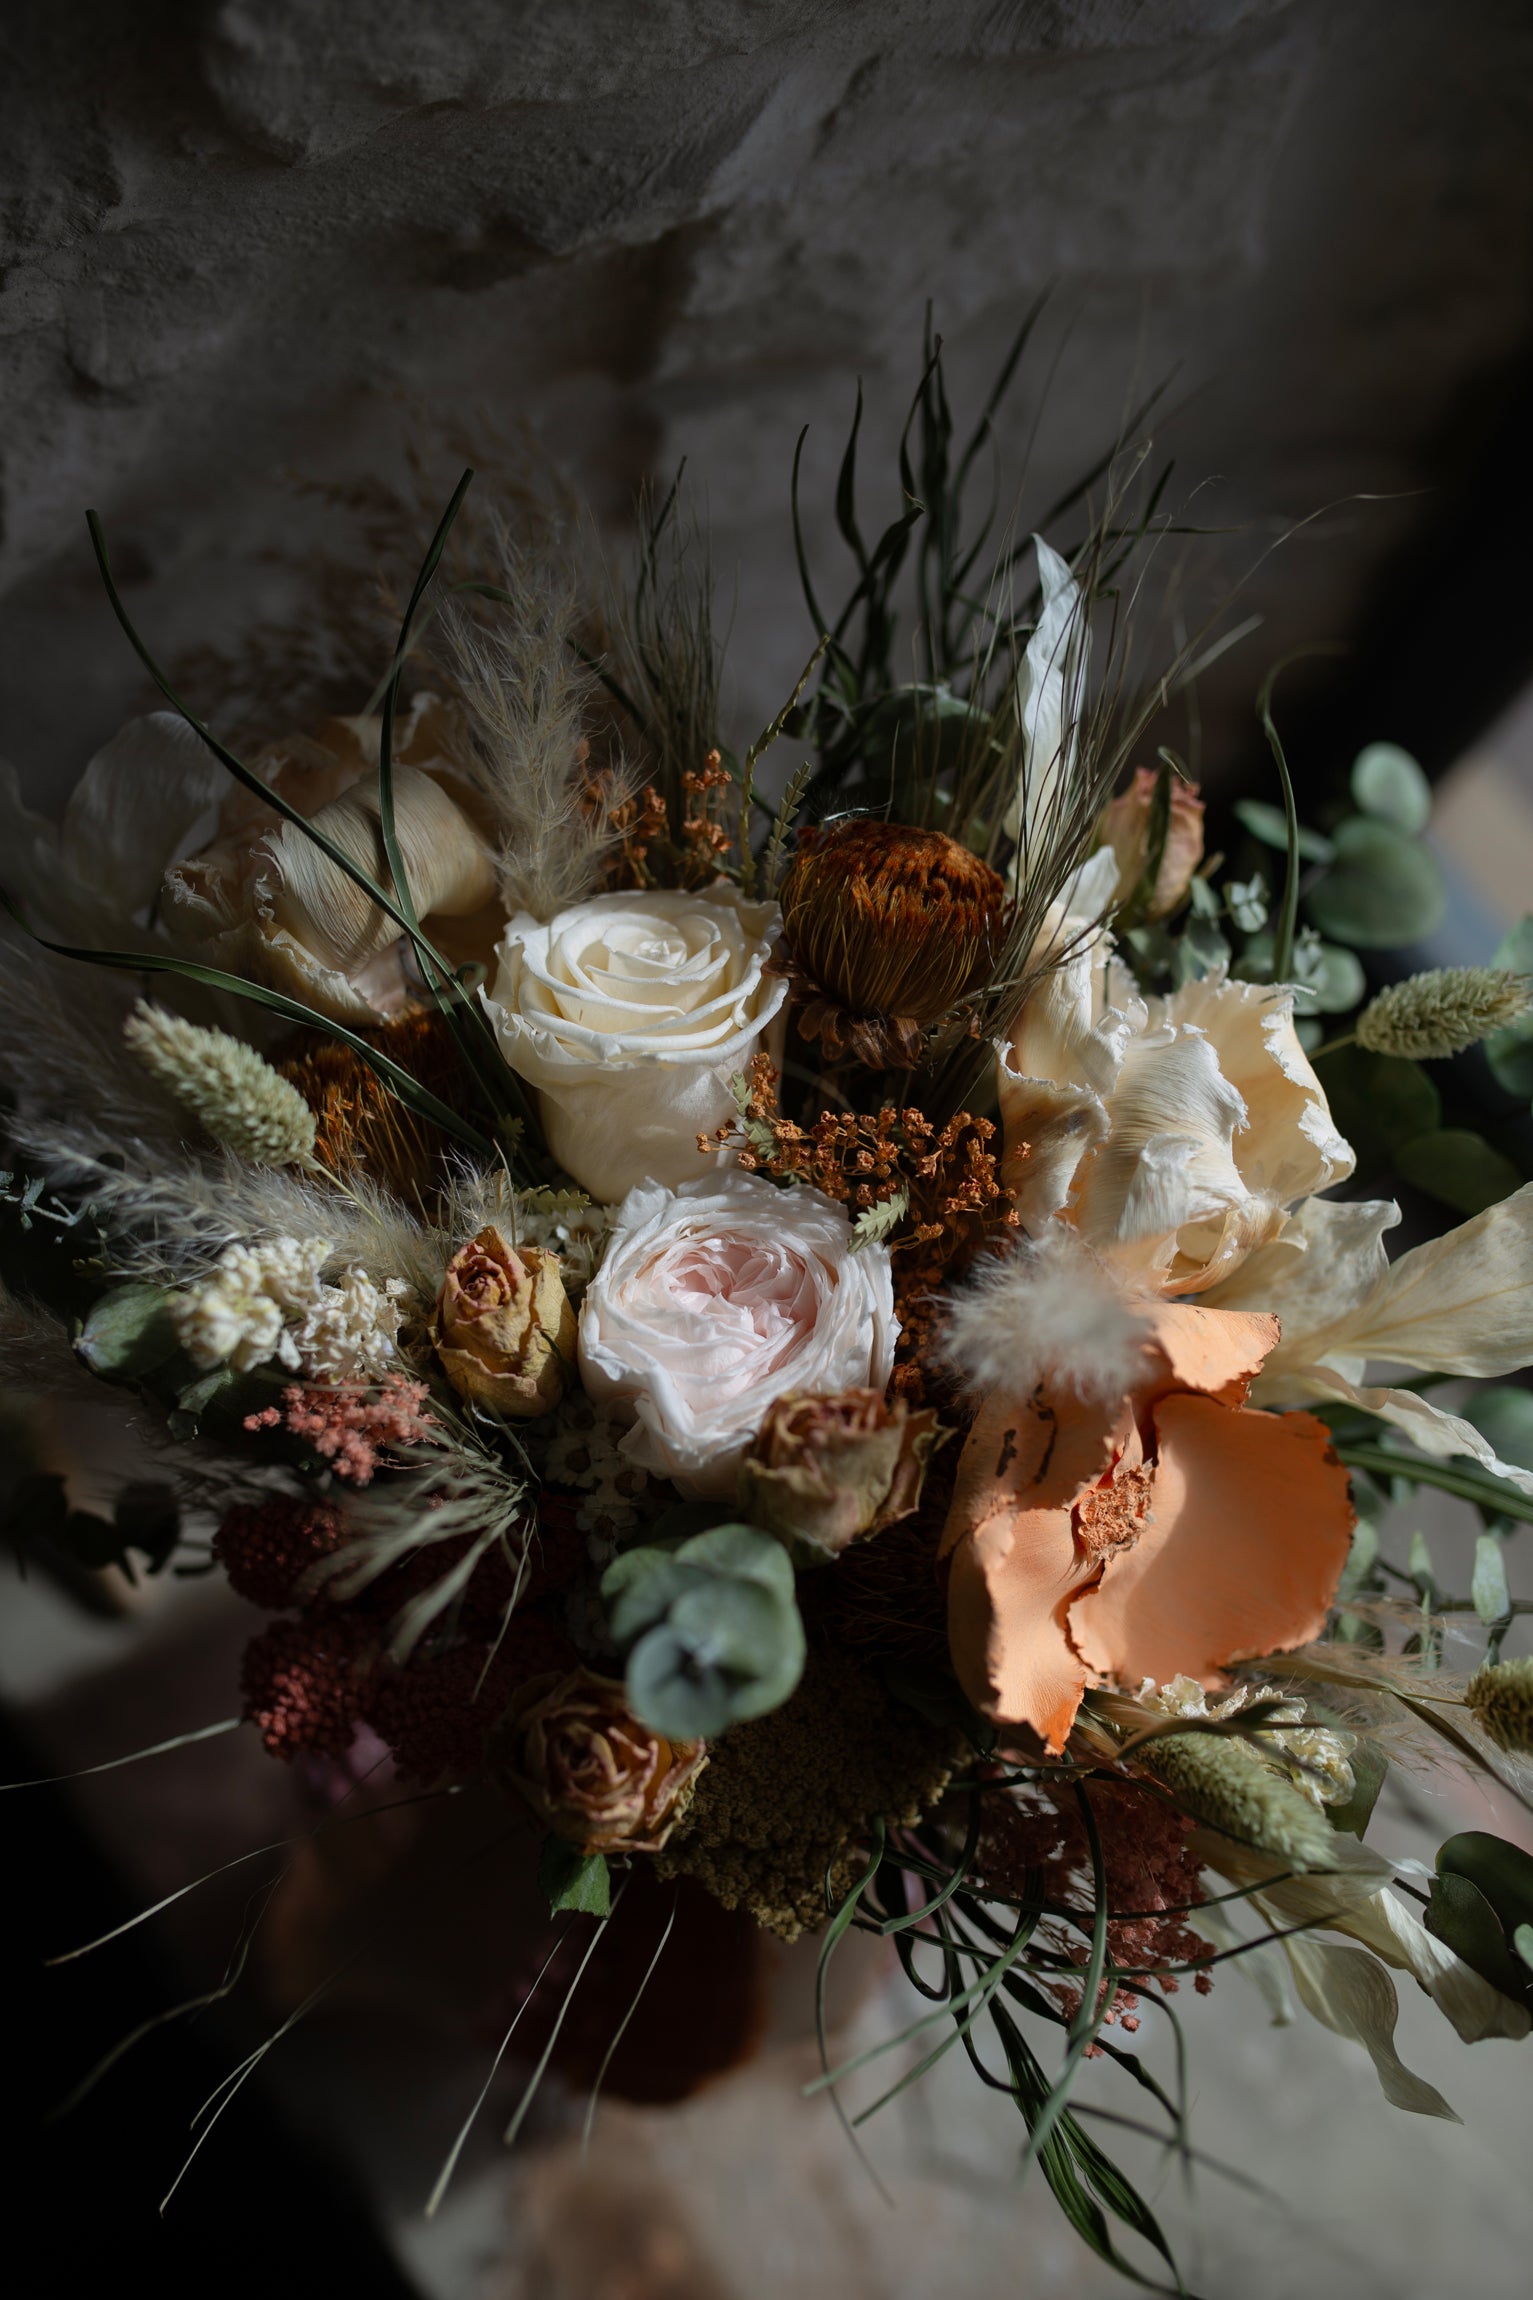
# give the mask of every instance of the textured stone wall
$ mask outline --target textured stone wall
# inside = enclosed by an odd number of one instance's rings
[[[917,362],[923,301],[935,298],[960,400],[972,403],[1027,298],[1055,281],[1041,369],[1003,429],[1015,471],[1048,366],[1058,358],[1034,453],[1029,516],[1110,437],[1128,396],[1174,371],[1164,440],[1185,482],[1220,473],[1195,516],[1257,524],[1228,555],[1246,559],[1271,525],[1364,490],[1397,500],[1337,510],[1267,564],[1249,595],[1266,626],[1204,682],[1205,764],[1243,741],[1259,672],[1286,645],[1352,629],[1377,571],[1460,477],[1481,417],[1527,340],[1533,247],[1533,11],[1513,0],[941,0],[133,0],[9,0],[2,17],[4,222],[0,227],[0,745],[41,793],[60,790],[142,687],[97,592],[81,513],[101,508],[135,609],[168,654],[302,599],[304,554],[323,526],[281,476],[396,472],[412,424],[445,495],[459,467],[447,434],[528,419],[612,523],[640,477],[686,455],[705,490],[734,625],[735,707],[743,723],[772,708],[806,650],[784,508],[793,440],[808,421],[811,484],[833,471],[859,372],[870,396],[863,469],[893,511],[892,443]],[[813,517],[811,547],[830,564],[829,519]]]

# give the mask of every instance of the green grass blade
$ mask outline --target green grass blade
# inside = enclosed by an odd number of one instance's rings
[[[204,964],[165,953],[103,951],[53,942],[32,930],[13,898],[0,886],[0,905],[42,949],[74,961],[134,973],[168,973],[258,1004],[294,1024],[319,1030],[347,1046],[385,1082],[402,1102],[482,1156],[494,1157],[495,1143],[431,1093],[398,1064],[343,1025],[280,993]]]

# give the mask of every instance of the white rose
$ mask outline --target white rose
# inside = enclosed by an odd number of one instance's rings
[[[696,1180],[673,1192],[649,1184],[633,1190],[619,1211],[605,1260],[585,1295],[578,1332],[583,1387],[596,1402],[615,1404],[634,1421],[620,1448],[636,1464],[674,1480],[689,1494],[707,1497],[730,1495],[742,1456],[774,1400],[791,1390],[825,1394],[888,1382],[897,1330],[888,1250],[877,1243],[851,1253],[851,1223],[843,1207],[810,1188],[783,1189],[735,1169]]]
[[[696,1137],[726,1123],[736,1108],[727,1081],[741,1070],[786,995],[786,982],[763,972],[781,921],[775,904],[748,902],[722,879],[705,892],[619,891],[595,896],[543,924],[524,913],[513,919],[498,948],[499,971],[483,997],[507,1064],[537,1089],[548,1147],[564,1169],[594,1198],[611,1204],[642,1180],[678,1184],[701,1171]]]

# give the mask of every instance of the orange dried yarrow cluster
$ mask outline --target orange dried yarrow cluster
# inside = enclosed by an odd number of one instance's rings
[[[665,794],[651,782],[636,794],[614,804],[610,774],[594,778],[586,793],[587,812],[599,813],[615,837],[615,847],[605,875],[605,884],[612,888],[672,884],[695,888],[717,878],[736,836],[727,818],[735,783],[716,749],[708,751],[702,769],[684,771],[681,780],[684,809],[678,837],[673,838]]]
[[[938,1287],[968,1264],[980,1247],[1019,1226],[1010,1188],[1000,1181],[997,1130],[992,1121],[962,1111],[939,1127],[917,1108],[886,1106],[875,1115],[826,1112],[807,1129],[781,1117],[776,1098],[776,1074],[768,1058],[758,1054],[749,1065],[739,1120],[698,1141],[702,1152],[726,1143],[736,1144],[741,1168],[784,1181],[806,1181],[860,1216],[903,1195],[907,1202],[886,1236],[894,1266],[895,1304],[901,1325],[893,1387],[913,1404],[923,1402],[940,1307],[933,1298]]]

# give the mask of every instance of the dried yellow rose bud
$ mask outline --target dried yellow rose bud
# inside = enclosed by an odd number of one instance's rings
[[[530,1245],[515,1250],[492,1224],[456,1253],[449,1264],[435,1310],[432,1339],[444,1371],[460,1395],[511,1419],[534,1419],[558,1404],[576,1359],[576,1321],[562,1284],[558,1256]]]
[[[903,1398],[886,1401],[876,1389],[856,1388],[828,1397],[789,1393],[773,1405],[739,1471],[738,1502],[743,1518],[782,1539],[831,1556],[914,1511],[919,1502],[926,1464],[942,1435],[932,1409],[910,1410]]]
[[[702,1741],[668,1741],[631,1714],[624,1685],[581,1668],[565,1676],[536,1677],[521,1689],[489,1739],[489,1769],[494,1780],[520,1798],[544,1826],[585,1853],[655,1853],[661,1849],[684,1814],[708,1754]]]

